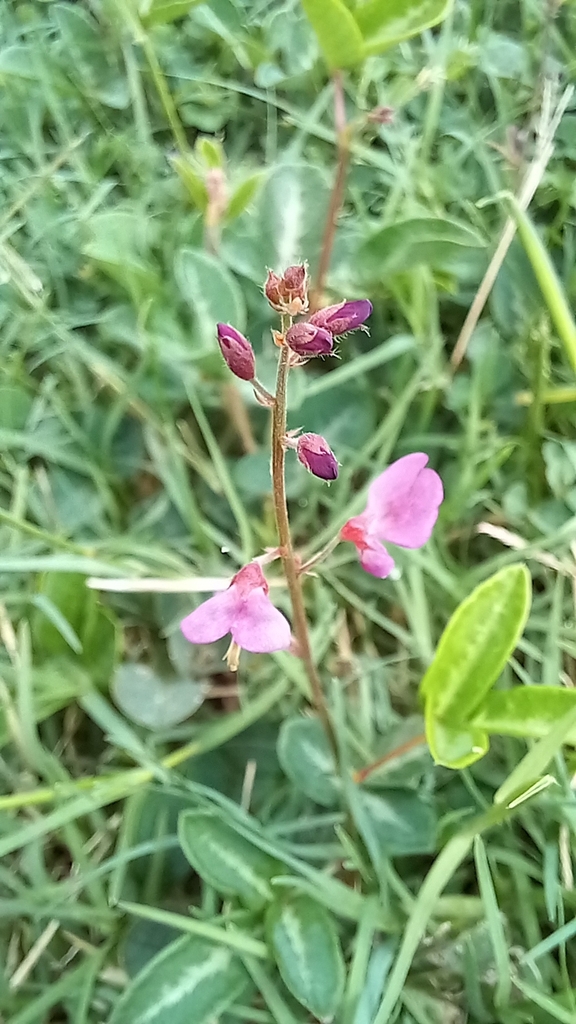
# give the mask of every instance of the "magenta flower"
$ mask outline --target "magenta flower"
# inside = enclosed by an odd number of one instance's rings
[[[326,440],[320,435],[313,433],[306,433],[297,438],[296,451],[298,460],[314,475],[322,479],[329,481],[336,479],[338,475],[338,463]]]
[[[233,374],[243,380],[252,381],[255,376],[255,355],[251,344],[240,332],[229,324],[217,323],[217,337],[224,360]]]
[[[372,312],[372,303],[368,300],[365,299],[347,302],[343,302],[319,310],[310,317],[308,323],[328,331],[333,335],[340,335],[360,327]]]
[[[443,498],[443,485],[436,471],[425,467],[429,457],[424,453],[413,453],[396,461],[374,480],[369,488],[367,506],[362,514],[351,519],[345,524],[341,532],[341,538],[356,544],[363,569],[380,579],[388,576],[394,567],[394,560],[380,542],[387,542],[411,549],[420,548],[429,538],[438,515],[438,510]]]
[[[297,354],[304,357],[308,357],[329,354],[333,347],[333,337],[330,331],[321,327],[314,325],[309,322],[301,322],[290,327],[286,333],[286,344]]]
[[[268,596],[269,587],[258,562],[251,562],[238,572],[227,589],[204,602],[181,622],[181,630],[188,641],[197,644],[211,643],[231,632],[232,640],[240,647],[254,653],[267,653],[287,649],[291,642],[290,626],[286,618],[271,602]]]

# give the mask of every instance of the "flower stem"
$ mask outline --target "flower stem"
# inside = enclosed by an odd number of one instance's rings
[[[285,344],[281,351],[278,367],[275,403],[272,414],[272,472],[274,507],[278,533],[281,558],[292,604],[294,633],[310,684],[313,703],[321,719],[336,759],[337,755],[337,743],[317,671],[313,660],[299,574],[292,543],[285,488],[285,454],[284,439],[286,432],[286,406],[290,351]]]
[[[318,268],[312,291],[310,308],[312,313],[321,307],[325,281],[329,268],[339,214],[343,203],[346,178],[350,153],[350,127],[346,123],[345,103],[341,72],[336,71],[333,78],[334,92],[334,116],[337,138],[337,167],[327,213]]]

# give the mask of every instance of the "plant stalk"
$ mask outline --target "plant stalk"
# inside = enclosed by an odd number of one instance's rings
[[[285,457],[284,438],[286,434],[287,383],[289,368],[290,348],[283,344],[278,365],[275,402],[272,414],[272,474],[274,507],[278,533],[280,554],[292,604],[294,632],[298,646],[298,652],[303,661],[310,684],[313,704],[319,715],[337,761],[337,743],[317,671],[313,660],[299,572],[296,562],[292,543],[285,488]]]
[[[345,185],[350,153],[350,129],[346,122],[344,95],[341,72],[337,71],[334,75],[334,118],[337,136],[337,166],[326,218],[318,269],[311,295],[310,310],[314,312],[321,307],[325,281],[329,268],[339,214],[344,200]]]

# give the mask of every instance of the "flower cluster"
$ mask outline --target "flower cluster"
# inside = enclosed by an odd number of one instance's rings
[[[337,540],[350,541],[356,546],[362,567],[373,576],[384,579],[393,571],[394,561],[383,543],[417,549],[429,540],[443,497],[443,487],[438,473],[427,467],[428,455],[417,451],[394,462],[369,485],[366,509],[343,525]],[[239,651],[243,648],[256,654],[289,649],[292,643],[290,624],[270,600],[268,586],[260,565],[267,557],[249,563],[238,572],[227,589],[204,602],[180,623],[184,635],[191,643],[210,643],[230,633],[232,638],[227,658],[230,668],[237,668]],[[312,357],[332,354],[336,340],[351,331],[363,327],[373,308],[368,300],[344,301],[321,309],[294,323],[293,318],[308,313],[308,286],[306,265],[290,266],[281,276],[270,270],[263,290],[270,304],[282,317],[283,331],[273,333],[275,342],[288,351],[289,365],[300,365]],[[240,379],[251,382],[257,396],[265,404],[274,406],[277,400],[257,381],[255,353],[249,340],[230,324],[218,323],[217,336],[223,357],[230,370]],[[338,477],[338,463],[326,440],[318,434],[291,431],[282,440],[282,448],[295,450],[298,459],[315,477],[331,482]]]

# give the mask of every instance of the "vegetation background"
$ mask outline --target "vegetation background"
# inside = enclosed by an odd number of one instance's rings
[[[260,378],[273,387],[272,316],[261,292],[265,272],[304,258],[317,268],[336,157],[332,83],[315,33],[298,0],[188,0],[51,2],[8,0],[0,7],[0,446],[0,633],[0,1016],[11,1024],[46,1022],[141,1024],[337,1019],[338,1024],[487,1022],[549,1024],[576,1020],[573,751],[549,751],[556,785],[490,831],[475,826],[461,848],[461,829],[489,810],[495,793],[526,752],[525,740],[496,736],[486,757],[459,771],[437,766],[421,743],[353,786],[350,769],[360,770],[423,732],[417,688],[450,615],[476,585],[521,555],[493,533],[500,526],[523,541],[535,589],[531,616],[502,683],[575,686],[576,421],[574,376],[523,244],[514,239],[460,367],[449,359],[507,217],[502,190],[516,192],[537,149],[539,128],[575,71],[576,16],[570,0],[456,0],[441,25],[366,58],[343,75],[347,119],[354,124],[346,193],[326,285],[328,300],[369,296],[374,304],[370,336],[358,332],[341,343],[339,360],[310,364],[292,378],[289,421],[326,435],[343,468],[330,489],[291,462],[287,482],[297,546],[310,554],[340,526],[365,481],[401,454],[424,449],[445,482],[446,499],[433,539],[422,551],[398,553],[399,578],[380,581],[362,572],[350,546],[339,548],[306,588],[313,641],[342,745],[344,771],[338,776],[315,718],[306,715],[306,682],[296,658],[243,655],[238,678],[224,672],[224,644],[191,649],[177,625],[198,598],[185,593],[97,593],[85,577],[226,577],[276,539],[270,492],[267,415],[241,381],[231,384],[214,339],[217,319],[247,332],[257,351]],[[576,105],[569,97],[552,156],[530,206],[569,302],[576,295]],[[438,893],[430,870],[447,849]],[[390,124],[368,116],[377,107],[393,108]]]

